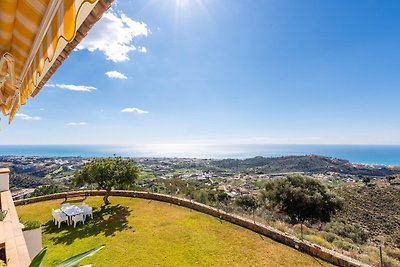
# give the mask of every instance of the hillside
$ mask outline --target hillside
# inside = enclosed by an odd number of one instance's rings
[[[358,165],[352,164],[345,160],[336,159],[322,156],[312,155],[306,156],[291,156],[271,158],[261,157],[256,157],[242,160],[238,159],[230,159],[216,160],[211,162],[211,165],[221,168],[247,171],[252,170],[257,172],[266,173],[302,172],[309,173],[315,173],[334,172],[343,174],[367,176],[376,176],[381,177],[394,174],[399,173],[399,169],[394,169],[383,166],[374,167],[365,165]]]
[[[386,181],[381,181],[373,183],[368,186],[361,183],[355,183],[339,187],[336,191],[339,195],[345,199],[345,205],[343,211],[337,215],[337,219],[342,220],[347,223],[354,223],[359,224],[369,231],[369,240],[377,244],[385,244],[400,247],[400,181],[398,180],[391,185]]]

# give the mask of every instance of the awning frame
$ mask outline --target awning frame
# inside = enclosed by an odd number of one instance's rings
[[[12,55],[7,50],[0,59],[0,70],[6,71],[0,78],[0,88],[4,89],[5,95],[0,91],[0,108],[5,116],[9,116],[8,122],[10,123],[21,105],[25,104],[26,99],[37,94],[58,68],[85,36],[93,25],[100,19],[103,14],[111,5],[114,0],[50,0],[39,26],[28,54],[23,64],[19,64],[18,79],[14,69],[14,60]],[[73,21],[67,19],[67,14],[68,10],[74,10]],[[51,32],[51,27],[57,27],[57,39],[53,39],[55,35]],[[64,26],[65,21],[71,21],[71,26]],[[64,11],[62,19],[60,21],[60,8]],[[72,14],[68,12],[68,17]],[[56,21],[54,16],[58,16]]]

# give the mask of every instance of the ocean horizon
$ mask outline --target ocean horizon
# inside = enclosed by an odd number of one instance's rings
[[[267,145],[263,144],[227,145],[203,145],[195,144],[164,145],[138,145],[134,146],[112,145],[0,145],[0,156],[30,156],[53,157],[67,157],[71,156],[82,157],[107,157],[112,155],[127,157],[166,157],[189,158],[213,158],[217,159],[228,158],[235,158],[240,159],[258,156],[271,157],[312,155],[318,155],[347,160],[354,163],[385,165],[400,165],[400,145]]]

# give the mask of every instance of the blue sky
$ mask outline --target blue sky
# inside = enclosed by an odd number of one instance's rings
[[[193,143],[228,144],[232,143],[311,144],[400,144],[399,104],[400,64],[400,3],[396,1],[318,1],[295,1],[273,0],[254,1],[224,0],[119,0],[103,21],[98,23],[81,46],[67,59],[37,96],[30,99],[10,126],[3,118],[0,144],[162,144]]]

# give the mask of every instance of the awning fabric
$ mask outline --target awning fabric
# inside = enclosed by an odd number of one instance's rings
[[[105,10],[109,8],[112,1],[106,0],[0,0],[0,108],[4,116],[9,116],[10,123],[20,106],[26,103],[27,98],[36,93],[60,64],[65,57],[65,50],[69,47],[67,55],[72,51],[71,42],[75,48],[77,34],[81,26],[83,30],[79,39],[83,37],[94,23],[99,19]]]

